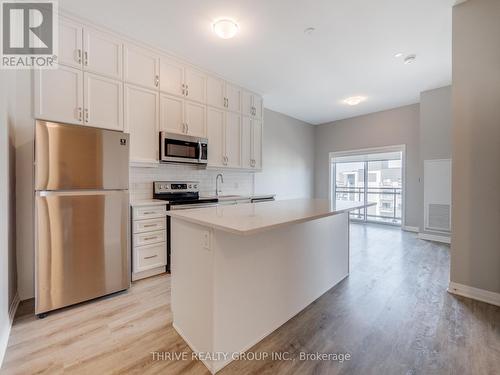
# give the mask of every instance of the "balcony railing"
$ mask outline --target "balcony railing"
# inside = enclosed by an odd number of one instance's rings
[[[368,212],[374,209],[370,207],[365,210],[359,210],[352,212],[352,216],[361,220],[382,222],[390,222],[396,224],[401,224],[401,201],[402,189],[397,187],[346,187],[338,186],[335,191],[337,200],[361,201],[365,201],[365,188],[366,190],[366,198],[368,202],[376,202],[375,214],[374,212]]]

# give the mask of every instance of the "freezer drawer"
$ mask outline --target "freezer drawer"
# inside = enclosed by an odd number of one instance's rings
[[[121,132],[93,128],[86,126],[69,125],[43,121],[37,121],[35,135],[35,190],[41,191],[74,190],[96,190],[105,189],[124,190],[128,189],[129,167],[129,135]]]
[[[129,218],[129,200],[128,191],[87,191],[83,192],[37,192],[36,197],[36,241],[35,245],[36,259],[36,313],[38,314],[101,296],[126,289],[130,286]]]

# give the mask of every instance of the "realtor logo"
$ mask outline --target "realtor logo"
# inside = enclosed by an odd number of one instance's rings
[[[57,67],[57,23],[57,3],[51,0],[47,1],[35,0],[26,1],[14,0],[1,0],[1,18],[2,23],[1,32],[1,67],[5,69],[20,69],[43,68],[48,69]]]

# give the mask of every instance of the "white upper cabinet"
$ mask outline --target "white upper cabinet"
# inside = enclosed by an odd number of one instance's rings
[[[207,79],[207,104],[214,107],[222,109],[226,107],[225,89],[225,82],[221,79],[209,76]]]
[[[241,168],[241,115],[231,112],[226,112],[225,131],[225,144],[226,166],[233,168]]]
[[[130,133],[130,160],[133,162],[138,162],[157,163],[159,154],[158,148],[159,144],[159,107],[159,94],[156,90],[151,90],[137,86],[125,84],[124,95],[124,106],[125,110],[124,123],[124,128],[125,132]]]
[[[59,26],[59,63],[65,65],[81,69],[83,60],[83,27],[81,24],[65,19],[61,19]]]
[[[166,57],[160,57],[160,90],[166,93],[180,96],[184,96],[184,69],[183,65],[173,60]]]
[[[262,122],[259,120],[252,120],[252,156],[250,164],[252,168],[258,169],[262,169]]]
[[[241,167],[247,169],[252,169],[251,163],[252,157],[252,120],[248,117],[242,116],[242,141],[241,145],[242,153],[241,151],[242,158]]]
[[[226,108],[229,110],[235,112],[241,112],[241,89],[238,87],[229,83],[225,83],[225,88]]]
[[[121,41],[113,36],[86,27],[83,32],[83,65],[85,70],[107,76],[111,78],[122,79],[122,55],[123,45]]]
[[[98,75],[90,73],[84,73],[84,124],[114,130],[118,130],[123,131],[123,86],[122,82]]]
[[[207,76],[202,72],[198,70],[191,68],[185,68],[185,96],[190,100],[196,101],[202,103],[206,103],[207,99]]]
[[[224,127],[225,115],[225,111],[209,107],[207,110],[207,136],[209,145],[208,154],[208,165],[215,167],[224,167],[226,162],[225,155],[225,149],[224,145],[225,141]]]
[[[186,129],[184,121],[184,101],[180,98],[163,94],[160,94],[160,130],[169,132],[174,133],[185,133]]]
[[[206,106],[201,104],[189,101],[184,101],[184,121],[186,125],[186,134],[194,136],[202,137],[206,137]]]
[[[242,112],[244,115],[253,117],[258,119],[262,118],[263,105],[261,97],[247,91],[243,91],[241,95],[242,97]]]
[[[124,45],[124,80],[126,83],[130,83],[157,90],[159,87],[159,70],[160,58],[152,51],[129,44]]]
[[[60,65],[57,69],[35,70],[34,95],[34,102],[35,118],[66,123],[83,124],[83,72],[77,69]]]

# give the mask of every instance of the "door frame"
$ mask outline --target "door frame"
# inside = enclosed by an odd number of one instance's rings
[[[333,163],[334,158],[338,157],[365,154],[389,152],[401,152],[402,156],[401,160],[402,166],[401,174],[402,178],[401,200],[402,204],[401,215],[401,228],[406,227],[406,181],[407,177],[406,156],[406,144],[401,144],[397,145],[391,145],[375,147],[329,152],[328,157],[328,171],[329,175],[328,184],[328,188],[329,200],[331,201],[335,199],[335,184],[333,184],[333,178],[336,174],[335,167],[335,163]],[[393,225],[389,223],[380,223],[386,225]],[[366,202],[366,195],[365,200]]]

